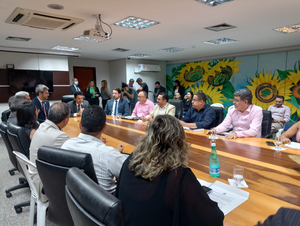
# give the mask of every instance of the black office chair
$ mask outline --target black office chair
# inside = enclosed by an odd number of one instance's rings
[[[74,95],[64,95],[63,97],[62,95],[62,100],[61,101],[65,103],[69,103],[67,102],[74,100]]]
[[[8,119],[11,112],[11,110],[9,109],[4,111],[3,110],[1,117],[1,121],[3,122],[7,122]]]
[[[36,164],[38,172],[44,188],[44,191],[47,196],[49,201],[48,214],[48,219],[52,222],[57,225],[62,225],[66,226],[71,225],[73,226],[74,224],[67,205],[65,193],[66,175],[67,171],[72,167],[77,167],[82,170],[96,183],[98,183],[95,173],[91,155],[86,153],[83,153],[55,148],[43,146],[38,149]]]
[[[224,119],[224,109],[221,107],[212,106],[213,110],[214,109],[216,113],[216,119],[214,123],[213,127],[215,127],[222,123]]]
[[[173,105],[174,105],[176,109],[175,112],[175,117],[179,119],[182,119],[183,113],[183,105],[182,100],[173,99],[169,99],[169,101],[168,102]]]
[[[8,123],[7,135],[12,147],[13,151],[19,152],[23,154],[28,158],[29,158],[29,148],[30,144],[28,139],[26,136],[24,128],[10,123]],[[7,197],[11,197],[11,191],[15,190],[20,188],[29,187],[29,184],[28,184],[23,171],[18,162],[16,168],[17,168],[20,173],[24,176],[23,178],[19,178],[19,185],[9,189],[5,190],[6,194]],[[28,206],[30,205],[30,201],[26,201],[26,202],[21,203],[14,206],[16,213],[21,213],[22,211],[22,207]]]
[[[14,175],[16,170],[17,171],[18,171],[17,167],[17,161],[15,156],[12,151],[13,151],[13,149],[7,135],[7,124],[4,122],[3,121],[0,125],[0,132],[1,136],[3,139],[5,145],[11,162],[14,167],[13,169],[9,170],[9,174],[12,175]]]
[[[65,189],[66,197],[69,209],[75,226],[101,226],[105,225],[114,226],[121,226],[125,225],[124,220],[123,207],[121,201],[111,194],[92,181],[89,177],[77,168],[71,168],[68,172],[66,178],[66,184]]]
[[[271,138],[272,136],[271,132],[272,120],[272,115],[271,111],[265,110],[263,110],[263,118],[261,126],[261,137],[264,138]]]

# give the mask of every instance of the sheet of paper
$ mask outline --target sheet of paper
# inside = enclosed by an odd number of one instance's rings
[[[202,186],[210,187],[213,183],[210,183],[203,180],[197,178],[197,179],[200,183]]]
[[[300,143],[294,142],[289,143],[291,144],[285,144],[285,147],[296,149],[300,149]]]
[[[204,131],[204,129],[197,129],[197,127],[183,127],[183,129],[190,131],[198,132],[199,131]]]

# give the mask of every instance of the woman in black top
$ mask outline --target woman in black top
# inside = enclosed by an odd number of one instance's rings
[[[26,135],[30,143],[34,134],[39,126],[38,122],[37,124],[38,112],[36,106],[31,102],[27,101],[29,102],[25,102],[18,107],[17,114],[18,126],[24,127]]]
[[[175,86],[173,88],[173,95],[175,96],[177,92],[179,92],[181,96],[181,100],[183,99],[185,91],[184,87],[180,85],[180,84],[179,80],[175,80]]]
[[[188,91],[186,96],[184,97],[183,102],[183,116],[185,116],[188,111],[192,106],[193,93],[192,91]]]
[[[189,146],[186,142],[186,135],[179,121],[175,117],[168,115],[157,115],[152,122],[147,125],[146,132],[139,142],[134,151],[124,163],[121,170],[116,191],[116,195],[122,202],[124,210],[125,222],[125,226],[175,226],[183,225],[186,226],[194,225],[217,226],[223,225],[224,215],[218,207],[217,203],[211,200],[203,189],[195,176],[187,166],[188,162]]]
[[[89,103],[91,105],[98,105],[99,107],[99,101],[100,93],[98,87],[95,86],[95,82],[94,80],[90,80],[86,88],[85,87],[85,92],[84,94],[86,98],[86,99]]]

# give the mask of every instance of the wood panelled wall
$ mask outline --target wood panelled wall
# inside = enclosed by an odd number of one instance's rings
[[[69,72],[67,71],[53,71],[53,93],[50,93],[48,101],[49,100],[61,100],[62,95],[68,95],[70,94],[69,79]],[[10,96],[14,95],[15,94],[10,92],[8,74],[7,69],[0,69],[0,86],[9,86],[7,87],[0,87],[0,103],[7,103]],[[31,99],[35,98],[35,94],[31,94]]]

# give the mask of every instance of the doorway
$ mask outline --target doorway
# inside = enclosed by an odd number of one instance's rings
[[[84,93],[85,89],[88,84],[89,80],[93,79],[95,82],[95,87],[96,85],[96,69],[93,67],[80,67],[74,66],[73,69],[74,74],[74,78],[77,78],[79,83],[79,85],[78,85],[82,92]]]

